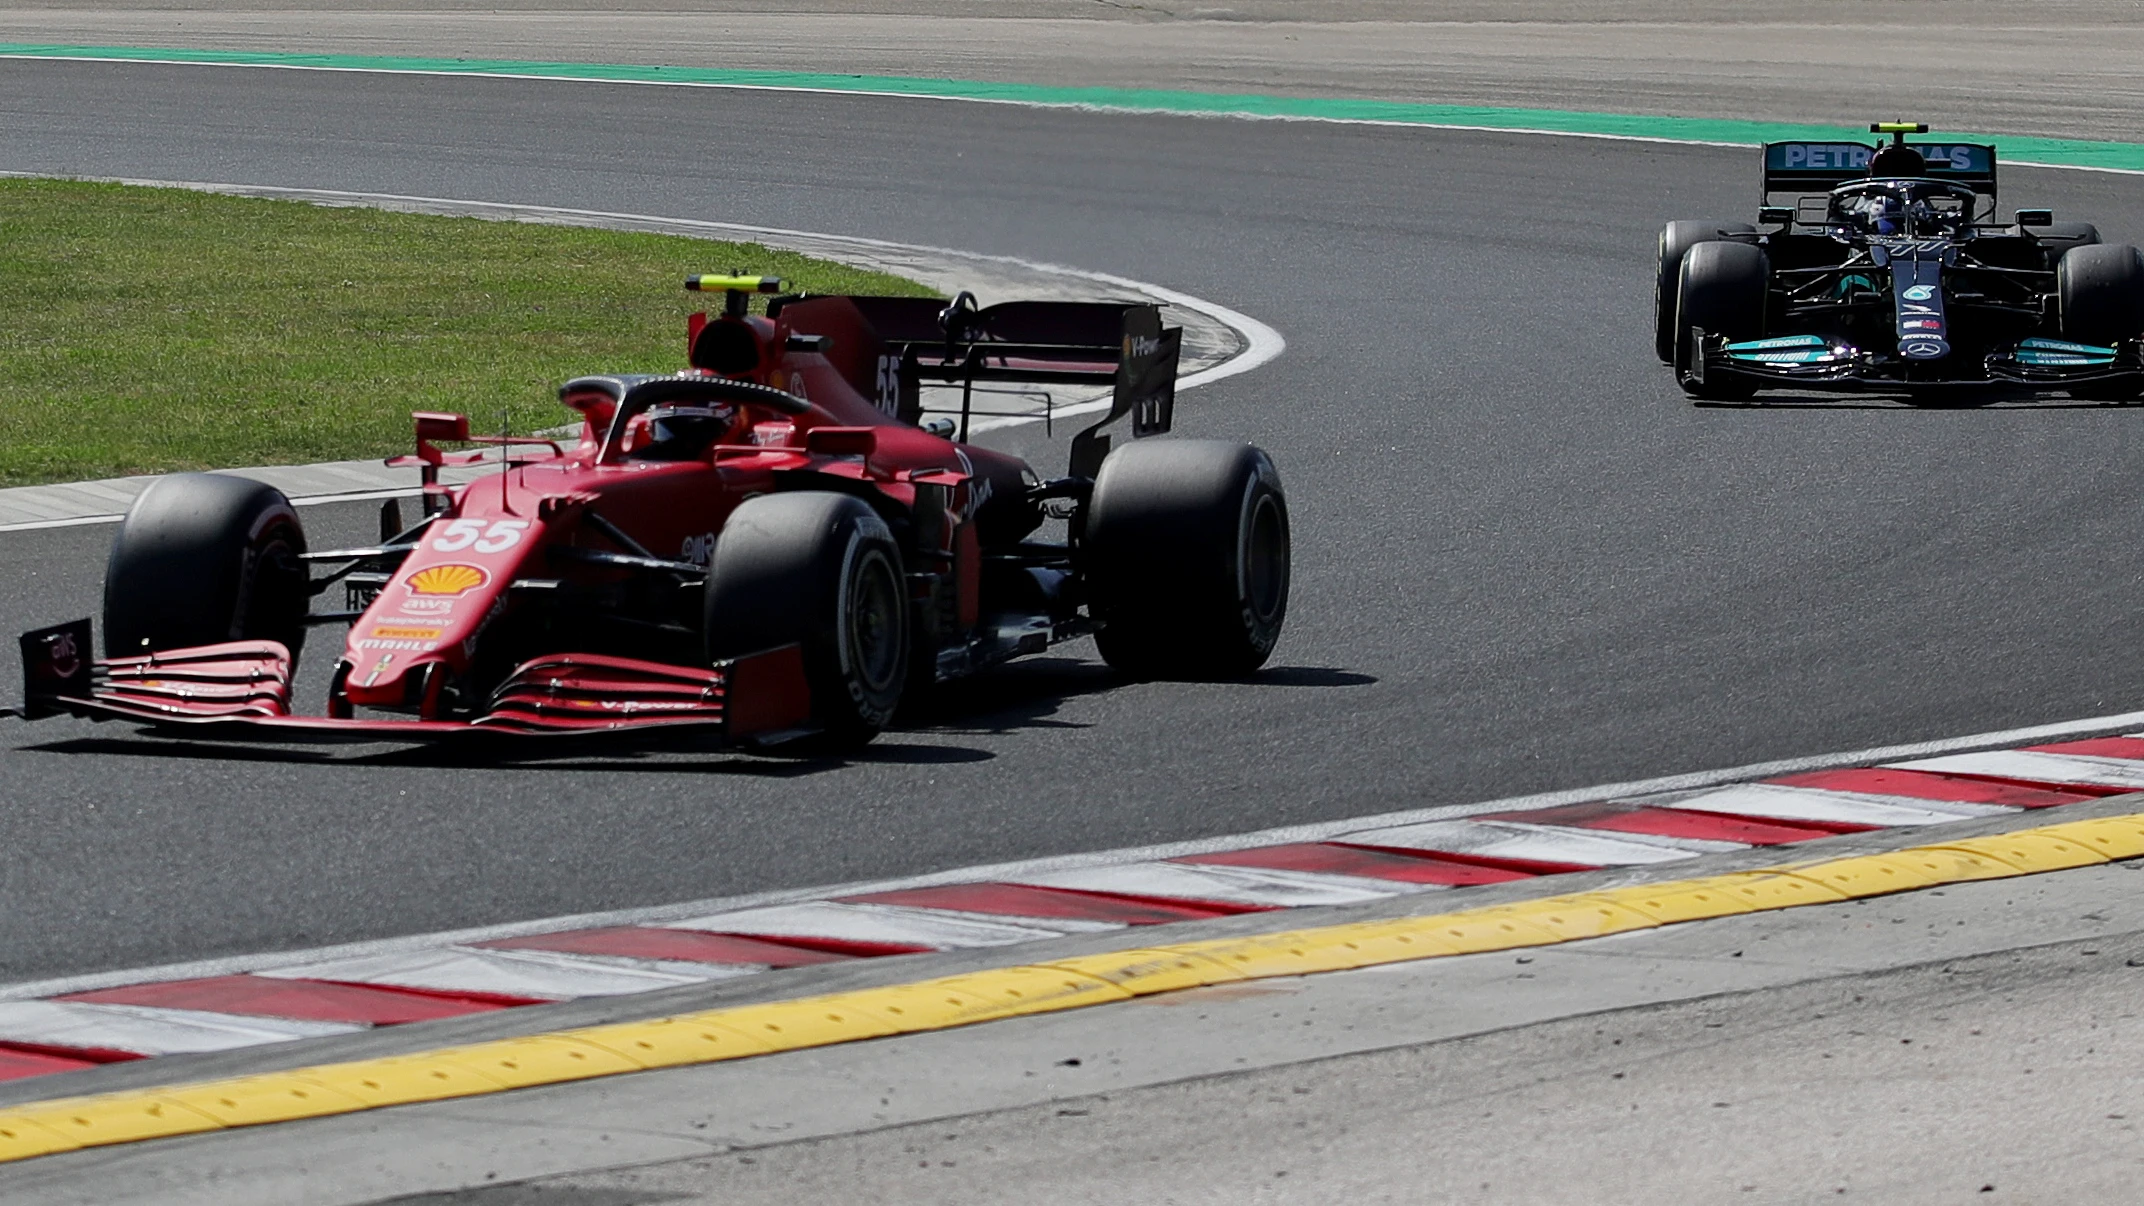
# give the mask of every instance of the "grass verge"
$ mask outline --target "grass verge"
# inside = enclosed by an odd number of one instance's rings
[[[0,179],[0,485],[387,455],[408,449],[412,409],[469,412],[479,430],[509,422],[520,432],[569,421],[553,392],[560,381],[589,372],[669,371],[683,366],[685,315],[718,300],[683,292],[689,272],[741,270],[776,274],[810,292],[928,294],[918,283],[764,247],[657,235],[419,215],[73,181]]]

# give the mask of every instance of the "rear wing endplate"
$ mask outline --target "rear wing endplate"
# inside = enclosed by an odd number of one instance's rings
[[[1879,148],[1865,143],[1792,141],[1767,143],[1762,146],[1760,204],[1768,203],[1774,193],[1817,193],[1867,177],[1870,160]],[[1906,143],[1926,159],[1928,178],[1952,181],[1969,186],[1975,193],[1994,199],[1997,187],[1996,156],[1993,145],[1957,143]]]

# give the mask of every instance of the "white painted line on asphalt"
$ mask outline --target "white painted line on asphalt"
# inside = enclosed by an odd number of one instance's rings
[[[144,1056],[221,1051],[304,1038],[332,1036],[366,1028],[355,1024],[246,1017],[182,1009],[47,1001],[0,1002],[0,1040],[35,1044],[128,1052]]]
[[[712,914],[664,923],[664,927],[768,938],[814,939],[947,950],[988,948],[1062,936],[1071,930],[1008,923],[997,919],[980,919],[947,912],[892,906],[815,901],[806,903]]]
[[[302,507],[419,496],[422,492],[418,486],[292,497],[292,505]],[[22,531],[40,530],[117,523],[123,519],[122,512],[48,520],[39,520],[0,524],[0,534]]]
[[[720,912],[950,884],[1025,880],[1055,871],[1157,860],[1255,847],[1325,841],[1352,832],[1511,811],[1525,811],[1611,800],[1652,802],[1648,797],[1811,771],[1866,765],[1966,751],[2112,733],[2144,727],[2144,712],[2133,712],[1947,738],[1768,761],[1739,766],[1461,804],[1437,806],[1146,846],[1060,855],[955,869],[905,878],[770,890],[675,904],[586,913],[294,951],[272,952],[92,973],[0,986],[0,1001],[16,1001],[137,984],[282,969],[319,961],[430,951],[446,945],[613,926],[654,925]],[[1859,797],[1928,812],[1986,807],[1892,797]],[[1985,812],[1954,812],[1949,819]]]
[[[117,523],[123,517],[118,514],[107,514],[48,520],[39,520],[0,524],[0,534],[22,531],[42,530],[80,526]]]

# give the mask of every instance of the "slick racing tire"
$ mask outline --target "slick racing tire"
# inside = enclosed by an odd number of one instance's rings
[[[2053,270],[2067,251],[2074,247],[2096,245],[2101,242],[2101,235],[2094,223],[2064,222],[2036,228],[2017,228],[2031,235],[2040,246],[2047,259],[2047,267]]]
[[[1659,236],[1656,261],[1656,284],[1654,294],[1656,321],[1656,350],[1661,363],[1673,363],[1675,355],[1675,319],[1680,268],[1686,251],[1699,243],[1720,240],[1724,234],[1754,234],[1756,228],[1746,223],[1678,220],[1667,223]]]
[[[906,583],[899,550],[886,523],[867,503],[846,494],[798,490],[750,498],[732,513],[715,543],[706,578],[704,612],[706,654],[712,662],[796,643],[801,646],[813,712],[822,735],[806,748],[843,749],[867,743],[891,720],[901,701],[909,669],[909,630]]]
[[[2063,338],[2104,347],[2144,334],[2144,260],[2134,246],[2120,244],[2078,246],[2064,253],[2057,267],[2057,288],[2061,330]],[[2097,401],[2123,401],[2139,397],[2140,384],[2132,380],[2082,384],[2068,391],[2076,398]]]
[[[283,493],[261,482],[219,474],[174,474],[157,479],[132,503],[111,546],[105,580],[103,620],[107,656],[118,657],[240,640],[270,640],[282,643],[295,659],[302,646],[310,600],[307,568],[298,557],[307,547],[298,516]]]
[[[1755,393],[1755,386],[1743,381],[1709,381],[1699,384],[1692,370],[1699,352],[1695,331],[1742,341],[1764,336],[1770,277],[1769,256],[1760,248],[1746,244],[1713,241],[1696,244],[1682,259],[1677,290],[1675,366],[1678,383],[1693,398],[1728,400],[1746,398]]]
[[[2101,244],[2076,247],[2064,253],[2056,268],[2058,301],[2063,338],[2103,346],[2144,333],[2144,263],[2135,247],[2124,244]]]
[[[1112,667],[1139,678],[1221,679],[1249,675],[1266,661],[1281,633],[1288,601],[1290,558],[1288,507],[1277,471],[1263,450],[1227,441],[1158,440],[1132,443],[1111,453],[1101,466],[1085,513],[1081,548],[1093,616],[1103,625],[1096,638],[1103,657]]]

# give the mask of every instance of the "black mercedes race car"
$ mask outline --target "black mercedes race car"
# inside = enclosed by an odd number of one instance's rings
[[[1996,150],[1990,145],[1905,142],[1926,125],[1877,122],[1870,131],[1891,136],[1891,143],[1776,142],[1763,146],[1759,224],[1685,221],[1668,222],[1659,239],[1655,296],[1657,352],[1692,398],[1741,400],[1767,388],[1890,393],[1921,401],[1974,400],[2060,390],[2075,398],[2115,402],[2144,395],[2144,260],[2131,244],[2105,244],[2089,223],[2054,223],[2049,209],[2019,209],[2008,223],[1996,219]]]

